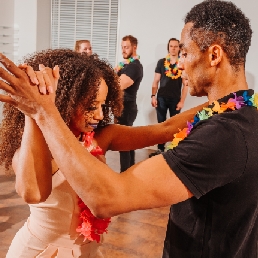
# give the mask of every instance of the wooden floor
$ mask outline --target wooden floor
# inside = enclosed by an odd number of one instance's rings
[[[169,207],[154,209],[142,211],[137,211],[120,215],[116,217],[112,218],[112,222],[109,228],[109,233],[105,235],[105,241],[101,248],[101,250],[105,258],[157,258],[161,257],[163,245],[166,229],[166,225],[168,217]],[[4,258],[12,239],[17,231],[23,224],[29,215],[29,210],[28,206],[16,193],[14,189],[14,176],[9,177],[5,176],[3,169],[0,169],[0,187],[1,191],[0,196],[0,258]],[[106,156],[108,165],[117,172],[119,171],[119,153],[115,152],[108,152]],[[146,159],[151,150],[142,149],[136,151],[136,162]]]

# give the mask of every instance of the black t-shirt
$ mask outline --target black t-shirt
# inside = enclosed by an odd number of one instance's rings
[[[118,72],[118,76],[120,76],[123,74],[124,74],[131,78],[134,82],[132,85],[124,90],[124,100],[127,101],[136,101],[137,92],[139,88],[140,83],[143,77],[143,69],[142,65],[138,59],[137,59],[132,62],[128,64],[127,64]]]
[[[177,79],[171,79],[171,78],[166,76],[165,72],[164,61],[165,63],[165,58],[163,58],[158,61],[155,71],[155,73],[157,73],[161,74],[160,84],[159,87],[157,95],[159,97],[164,97],[173,98],[179,101],[181,97],[182,78],[180,77]],[[174,65],[170,64],[170,68],[173,69],[174,67]]]
[[[213,116],[196,124],[187,138],[179,143],[177,147],[162,154],[170,167],[187,188],[193,193],[194,197],[180,203],[171,206],[164,249],[163,257],[190,258],[216,258],[220,257],[231,258],[251,258],[258,257],[258,149],[258,112],[255,107],[247,106],[235,111],[222,113]],[[222,102],[228,102],[226,97]]]

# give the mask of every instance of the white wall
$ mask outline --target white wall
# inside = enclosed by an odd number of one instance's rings
[[[180,38],[180,34],[184,24],[183,20],[187,12],[196,4],[203,2],[199,0],[183,0],[179,1],[171,0],[120,0],[120,15],[118,39],[117,59],[121,62],[122,58],[120,47],[121,38],[126,35],[131,34],[139,39],[138,51],[144,68],[144,76],[138,94],[137,101],[139,112],[134,125],[141,125],[157,123],[155,110],[151,106],[151,88],[156,64],[158,60],[167,54],[166,47],[168,39],[172,37]],[[243,10],[246,16],[250,19],[253,32],[252,45],[247,56],[246,71],[247,79],[250,88],[255,88],[258,92],[258,78],[256,66],[258,58],[258,21],[257,10],[258,4],[257,0],[250,0],[246,1],[240,0],[230,0]],[[207,99],[187,96],[184,110],[203,102]]]
[[[30,53],[41,50],[46,49],[50,47],[50,40],[51,8],[51,0],[15,0],[14,13],[14,24],[18,27],[19,31],[19,42],[18,59],[20,59],[24,56]],[[7,2],[10,0],[1,0]]]
[[[13,36],[14,16],[14,0],[0,0],[0,51],[4,53],[8,57],[13,59],[13,46],[12,44],[13,40]],[[11,45],[6,43],[11,42]],[[5,11],[9,9],[9,12]],[[5,36],[8,35],[8,37]]]
[[[3,34],[2,26],[17,28],[18,34],[18,47],[17,56],[9,55],[7,56],[13,60],[18,60],[29,53],[43,49],[50,48],[51,26],[51,0],[0,0],[0,51],[5,51],[6,45],[1,44],[1,34]]]
[[[15,62],[19,60],[24,56],[30,53],[44,49],[50,48],[50,41],[51,7],[51,0],[0,0],[0,52],[9,52],[5,55]],[[7,50],[6,48],[11,45],[2,44],[1,34],[3,34],[2,26],[11,27],[13,31],[12,41],[18,42],[18,47],[12,47]],[[2,109],[3,103],[0,103],[0,120],[2,117]],[[7,34],[5,29],[5,34]]]

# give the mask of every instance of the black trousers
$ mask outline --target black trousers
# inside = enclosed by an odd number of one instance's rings
[[[170,117],[171,117],[181,112],[179,111],[181,110],[176,110],[179,100],[171,98],[159,97],[157,97],[158,104],[156,108],[158,124],[159,123],[166,121],[167,117],[167,111],[169,110]],[[165,149],[165,143],[160,143],[162,144],[158,144],[158,149],[160,149],[163,153]]]
[[[124,101],[124,107],[122,115],[118,119],[118,123],[122,125],[131,126],[132,126],[136,118],[138,110],[137,109],[137,105],[135,101]],[[126,170],[130,167],[135,164],[135,151],[133,150],[129,150],[131,151],[120,151],[120,171],[122,172]]]

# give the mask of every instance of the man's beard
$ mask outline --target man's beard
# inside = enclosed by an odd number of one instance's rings
[[[129,53],[129,54],[125,56],[123,54],[123,58],[126,59],[127,59],[133,56],[133,52]]]

